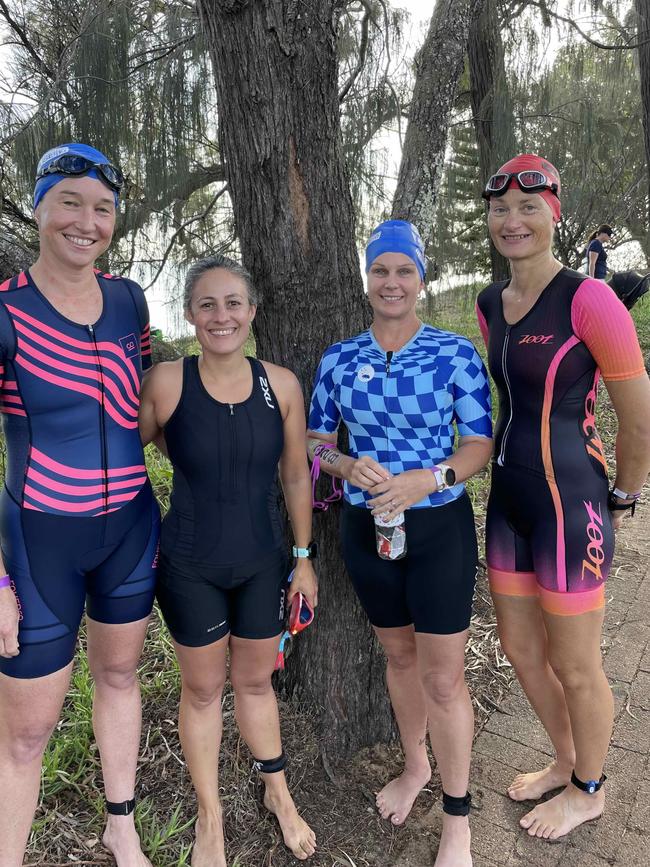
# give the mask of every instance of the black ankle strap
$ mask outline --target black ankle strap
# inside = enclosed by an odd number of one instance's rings
[[[589,780],[586,782],[581,781],[576,775],[575,772],[572,772],[571,783],[580,790],[589,794],[593,794],[598,792],[607,778],[604,773],[599,780]]]
[[[253,768],[259,772],[267,774],[279,772],[283,770],[287,763],[287,758],[284,752],[280,756],[274,759],[260,760],[253,759]]]
[[[122,802],[111,802],[106,799],[106,806],[108,813],[112,815],[127,816],[134,812],[136,801],[134,797],[133,799]]]
[[[471,795],[469,791],[467,793],[463,798],[451,796],[447,795],[443,790],[443,812],[455,816],[466,816],[469,814],[471,805]]]

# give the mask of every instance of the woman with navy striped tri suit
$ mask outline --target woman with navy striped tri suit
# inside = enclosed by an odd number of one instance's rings
[[[0,864],[5,867],[21,866],[38,796],[42,757],[68,689],[80,620],[86,606],[88,661],[95,683],[93,723],[100,754],[109,815],[103,840],[119,867],[152,867],[142,851],[133,820],[135,776],[141,725],[140,696],[136,671],[153,602],[159,515],[147,476],[138,427],[139,390],[143,371],[150,366],[148,312],[142,289],[131,281],[95,271],[94,261],[109,249],[123,176],[98,150],[82,144],[68,144],[48,151],[39,161],[34,194],[35,218],[39,228],[40,254],[33,267],[0,285],[0,408],[8,451],[5,485],[0,498],[0,789],[7,794],[0,815]]]

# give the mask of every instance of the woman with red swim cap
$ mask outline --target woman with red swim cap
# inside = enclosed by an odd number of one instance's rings
[[[603,812],[605,795],[603,770],[613,724],[613,698],[602,667],[600,645],[604,608],[604,584],[613,556],[614,532],[627,512],[632,515],[650,466],[650,387],[634,326],[627,310],[605,283],[564,267],[552,253],[553,231],[561,215],[559,174],[553,165],[536,155],[525,154],[512,159],[490,178],[483,195],[488,200],[488,227],[496,249],[510,261],[511,279],[488,286],[478,297],[477,314],[488,352],[488,363],[500,397],[486,529],[486,560],[502,646],[552,743],[556,756],[546,769],[517,776],[507,791],[513,801],[536,800],[556,788],[562,791],[524,815],[519,823],[532,836],[554,840]],[[617,414],[616,472],[610,491],[606,462],[594,419],[597,388],[601,375]]]

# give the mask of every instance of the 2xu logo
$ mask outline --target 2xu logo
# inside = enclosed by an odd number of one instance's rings
[[[602,531],[603,523],[600,502],[598,505],[598,511],[595,510],[592,503],[583,501],[589,519],[586,529],[588,541],[586,552],[588,559],[583,559],[582,574],[582,579],[585,580],[585,570],[591,573],[599,580],[603,580],[601,567],[605,559],[605,554],[603,550],[603,546],[604,536]]]
[[[269,408],[274,409],[275,407],[272,400],[269,383],[265,377],[260,376],[259,379],[265,401]]]
[[[524,344],[542,344],[547,345],[553,342],[554,335],[532,335],[526,334],[521,337],[519,341],[519,345]]]

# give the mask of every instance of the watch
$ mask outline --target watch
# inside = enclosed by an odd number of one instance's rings
[[[456,484],[456,474],[453,468],[444,463],[430,468],[436,480],[437,486],[437,492],[443,491]]]
[[[304,559],[308,559],[312,560],[317,558],[318,553],[316,541],[311,541],[307,547],[298,547],[294,545],[292,549],[293,558]]]

